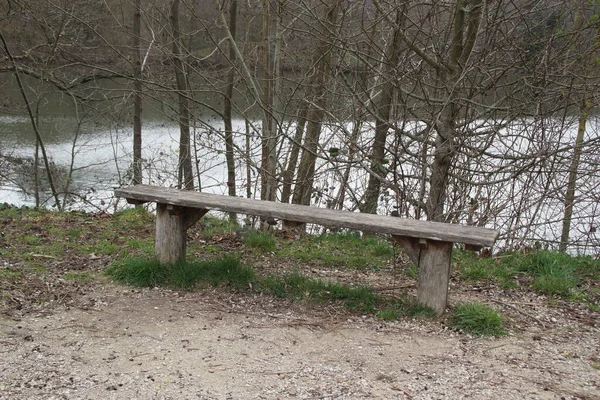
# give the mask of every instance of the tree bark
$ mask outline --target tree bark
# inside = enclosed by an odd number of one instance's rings
[[[135,0],[134,6],[133,27],[133,74],[134,78],[133,87],[134,91],[133,95],[134,101],[133,132],[133,184],[142,184],[142,158],[141,154],[142,144],[142,84],[141,77],[142,79],[141,50],[140,46],[141,38],[141,0]]]
[[[326,84],[326,78],[331,70],[332,50],[334,38],[324,36],[315,49],[313,64],[316,68],[314,79],[311,83],[313,95],[313,100],[309,107],[307,115],[307,130],[304,142],[303,150],[298,170],[297,179],[292,201],[294,204],[309,205],[312,194],[319,138],[327,104]],[[324,35],[328,32],[335,32],[339,8],[341,3],[339,0],[334,0],[329,2],[324,14],[324,24],[327,29]]]
[[[188,97],[189,93],[186,77],[185,65],[183,61],[180,26],[179,21],[179,8],[180,0],[174,0],[171,4],[171,12],[170,19],[172,30],[173,48],[173,58],[177,89],[179,109],[180,142],[179,151],[179,160],[178,187],[187,190],[194,190],[193,172],[192,165],[190,143],[190,120],[189,101]]]
[[[453,32],[449,58],[445,65],[437,67],[437,83],[440,88],[439,98],[445,98],[445,102],[438,112],[434,123],[437,133],[435,141],[434,159],[431,171],[429,195],[426,202],[425,210],[429,220],[441,222],[445,219],[444,209],[451,166],[456,152],[456,127],[459,114],[459,108],[454,99],[457,82],[474,47],[479,29],[481,16],[482,0],[471,0],[468,17],[465,16],[465,0],[458,0],[455,6],[453,22]]]
[[[307,114],[308,110],[307,107],[302,107],[299,114],[296,122],[296,126],[294,140],[290,142],[290,150],[286,168],[282,175],[282,181],[283,181],[281,202],[288,203],[290,199],[292,185],[294,178],[294,173],[296,170],[306,123]]]
[[[590,101],[584,100],[580,108],[578,130],[573,153],[573,157],[571,161],[567,186],[567,190],[565,194],[564,206],[565,208],[564,212],[561,236],[559,248],[560,252],[566,252],[569,242],[570,230],[572,221],[573,207],[575,200],[575,193],[576,189],[578,172],[586,127],[590,105]]]
[[[371,164],[370,168],[374,173],[370,175],[366,192],[365,193],[365,201],[360,211],[375,214],[377,211],[378,200],[381,187],[382,179],[387,174],[387,170],[384,166],[385,150],[389,127],[389,122],[392,106],[394,94],[394,71],[397,67],[400,51],[401,38],[400,31],[403,27],[403,23],[405,7],[397,8],[396,17],[396,25],[389,43],[384,62],[382,81],[385,82],[379,99],[376,106],[376,121],[375,134],[371,156]]]
[[[276,55],[275,52],[275,42],[274,35],[277,28],[274,23],[274,11],[270,0],[263,0],[263,105],[263,113],[261,143],[261,200],[275,201],[277,192],[277,179],[276,175],[277,165],[276,151],[277,143],[277,135],[274,116],[274,89],[275,77],[277,73],[274,69]]]
[[[228,195],[236,197],[236,180],[234,150],[232,118],[232,110],[233,94],[235,75],[235,62],[236,56],[233,44],[229,41],[229,52],[228,56],[231,64],[231,68],[228,74],[224,97],[224,113],[223,113],[225,132],[225,152],[227,168],[227,179]],[[237,4],[237,0],[232,0],[229,12],[229,30],[234,41],[236,36]],[[234,222],[238,219],[236,213],[230,211],[229,216],[230,221]]]

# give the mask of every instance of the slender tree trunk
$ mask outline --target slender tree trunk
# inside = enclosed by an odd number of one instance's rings
[[[133,72],[134,80],[133,86],[134,92],[133,96],[134,100],[133,133],[133,184],[142,184],[142,160],[141,156],[142,142],[142,84],[141,77],[142,79],[141,50],[140,46],[141,38],[141,0],[135,0],[134,7],[133,30],[133,52],[134,68]]]
[[[252,185],[251,156],[251,141],[250,124],[247,118],[245,118],[245,133],[246,131],[245,140],[245,148],[246,170],[246,198],[252,198]]]
[[[225,143],[225,152],[227,168],[227,174],[228,178],[227,183],[229,196],[236,197],[236,179],[233,136],[232,115],[232,108],[235,73],[235,62],[236,56],[233,44],[229,41],[229,60],[231,64],[231,68],[228,74],[224,98],[224,111]],[[232,0],[230,5],[229,16],[229,30],[234,41],[236,34],[237,4],[237,0]],[[235,222],[237,219],[236,213],[232,212],[228,214],[230,221]]]
[[[276,151],[277,143],[277,135],[274,117],[274,87],[276,71],[274,70],[275,50],[275,41],[273,36],[277,28],[274,25],[274,11],[270,0],[263,0],[263,101],[262,140],[261,147],[262,151],[261,158],[261,199],[272,201],[276,201],[277,183],[276,173],[277,167]]]
[[[580,108],[578,130],[569,171],[569,175],[564,203],[565,208],[564,212],[562,229],[559,250],[562,252],[566,252],[568,246],[571,226],[578,172],[587,122],[590,105],[589,100],[584,100],[582,105]]]
[[[282,189],[282,195],[281,202],[288,203],[291,195],[291,189],[294,178],[294,173],[296,169],[300,152],[301,145],[305,130],[307,113],[308,109],[304,106],[300,111],[300,113],[297,119],[297,123],[294,138],[290,145],[291,146],[286,169],[282,175],[283,184]]]
[[[370,60],[373,54],[374,46],[368,45],[366,51],[367,56],[364,61],[362,70],[355,84],[355,92],[357,93],[358,103],[356,114],[356,118],[350,138],[349,142],[348,161],[345,167],[340,184],[340,187],[335,199],[335,203],[332,208],[337,209],[343,209],[349,180],[351,171],[356,154],[358,150],[358,140],[360,136],[361,130],[365,120],[364,99],[370,98],[370,94],[368,74],[370,67]],[[374,16],[372,20],[372,28],[369,37],[371,43],[375,43],[375,36],[377,31],[380,12],[379,8],[376,8]],[[362,88],[362,90],[357,89]]]
[[[385,65],[382,69],[383,74],[382,81],[385,82],[379,99],[376,106],[376,121],[374,142],[372,147],[371,162],[371,169],[374,173],[369,176],[369,180],[365,196],[365,201],[361,211],[363,212],[375,214],[377,211],[378,200],[381,187],[382,179],[387,173],[387,169],[384,164],[386,142],[388,134],[389,122],[394,94],[394,71],[397,67],[400,51],[401,38],[400,31],[403,27],[404,7],[397,9],[396,20],[396,25],[389,43],[385,60]]]
[[[179,153],[179,162],[178,187],[187,190],[194,190],[193,172],[192,165],[190,143],[190,117],[188,96],[189,92],[186,77],[185,66],[182,59],[183,58],[181,42],[181,35],[179,25],[179,8],[180,0],[174,0],[171,4],[171,13],[170,18],[172,30],[174,64],[178,97],[179,109],[180,140]]]
[[[304,142],[304,146],[298,170],[298,177],[294,191],[292,202],[296,204],[309,205],[313,189],[314,177],[319,139],[327,101],[327,97],[325,85],[327,76],[331,70],[332,50],[332,42],[335,38],[327,37],[324,31],[324,36],[316,48],[313,59],[313,64],[316,68],[314,79],[311,83],[313,95],[313,103],[309,105],[309,110],[307,114],[307,130]],[[336,28],[338,13],[341,2],[337,0],[330,1],[324,15],[324,22],[327,32],[336,32]]]
[[[38,208],[40,207],[40,188],[39,165],[39,151],[40,147],[39,142],[36,137],[36,143],[34,157],[34,189],[35,207]]]
[[[456,127],[459,116],[459,107],[454,101],[457,82],[474,47],[477,37],[481,19],[483,0],[471,0],[467,18],[466,13],[465,0],[457,0],[453,20],[453,30],[449,56],[446,66],[437,69],[438,86],[443,93],[439,93],[439,98],[446,98],[446,103],[442,105],[436,117],[437,121],[434,123],[437,133],[435,144],[434,159],[431,172],[429,195],[426,202],[425,209],[428,219],[441,222],[445,219],[444,210],[450,171],[456,151],[455,145],[456,139]]]
[[[24,101],[36,138],[37,143],[41,152],[49,183],[52,195],[55,201],[55,206],[61,211],[61,205],[55,185],[49,160],[41,134],[24,86],[19,74],[19,70],[6,41],[2,33],[0,31],[0,40],[1,40],[6,53],[14,69],[14,75],[18,85],[20,93]]]
[[[426,204],[426,211],[429,220],[441,222],[444,220],[444,206],[446,197],[446,193],[449,179],[449,173],[454,153],[453,145],[454,139],[454,134],[451,128],[439,128],[435,143],[436,143],[430,181],[430,186],[429,195]]]

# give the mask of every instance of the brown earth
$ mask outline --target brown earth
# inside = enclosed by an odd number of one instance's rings
[[[10,277],[24,265],[0,252],[0,286],[2,290],[0,324],[0,399],[469,399],[600,399],[600,316],[585,305],[548,298],[531,292],[468,285],[452,280],[451,304],[472,299],[498,308],[505,317],[508,336],[500,338],[477,338],[448,328],[444,317],[434,320],[422,319],[385,322],[371,315],[353,314],[335,304],[320,305],[299,301],[295,302],[255,293],[233,293],[221,288],[182,293],[166,289],[133,289],[111,283],[99,272],[111,261],[107,256],[66,252],[63,258],[31,253],[32,258],[41,258],[48,269],[44,277],[31,273],[22,281]],[[414,283],[393,271],[352,271],[312,268],[305,269],[310,276],[366,283],[393,294],[414,293]],[[8,239],[18,224],[4,225],[0,248],[25,251]],[[93,271],[90,282],[64,279],[64,272],[82,270]],[[286,267],[267,258],[253,266],[268,272]],[[226,247],[237,246],[234,238],[217,238]]]

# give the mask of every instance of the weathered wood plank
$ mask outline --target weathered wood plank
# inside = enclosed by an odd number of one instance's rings
[[[205,193],[178,190],[173,188],[158,187],[145,185],[136,185],[115,190],[115,195],[130,200],[135,200],[195,208],[201,208],[226,212],[232,212],[269,218],[306,223],[313,223],[338,228],[347,228],[365,231],[372,231],[387,234],[454,243],[463,243],[476,246],[488,247],[493,245],[498,235],[497,231],[485,228],[406,219],[402,218],[327,209],[305,206],[264,201]]]
[[[173,264],[185,260],[187,244],[187,229],[200,219],[208,210],[182,207],[174,207],[168,204],[158,203],[157,204],[155,251],[158,262],[165,264]]]
[[[434,241],[428,241],[426,249],[421,250],[418,268],[417,301],[435,310],[437,314],[442,314],[446,307],[447,303],[451,261],[453,243]]]
[[[407,237],[403,236],[393,235],[394,240],[400,245],[413,263],[417,266],[419,265],[420,254],[420,250],[419,239],[411,237]]]

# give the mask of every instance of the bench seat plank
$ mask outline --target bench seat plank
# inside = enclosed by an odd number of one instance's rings
[[[497,238],[498,232],[491,229],[401,218],[395,217],[327,209],[315,207],[265,201],[168,188],[143,185],[136,185],[115,190],[115,195],[132,201],[153,202],[184,207],[214,210],[237,213],[304,223],[311,223],[338,228],[348,228],[362,231],[375,232],[393,235],[453,243],[462,243],[473,246],[484,247],[491,247]]]

